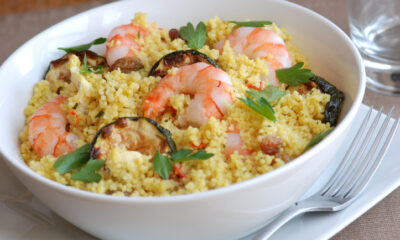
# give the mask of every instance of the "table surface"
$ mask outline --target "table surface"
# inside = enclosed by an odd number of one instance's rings
[[[38,33],[56,23],[75,14],[111,1],[95,1],[85,0],[79,1],[75,0],[55,1],[33,0],[26,1],[16,0],[0,0],[2,6],[9,6],[9,8],[3,8],[0,12],[0,41],[2,44],[0,48],[0,65],[4,62],[9,55],[25,42]],[[370,210],[342,231],[332,238],[337,240],[346,239],[399,239],[400,233],[400,189],[396,190]],[[349,32],[346,10],[346,0],[338,0],[334,1],[326,0],[290,0],[315,11],[329,19],[337,25],[347,33]],[[382,105],[387,106],[386,109],[394,105],[400,105],[400,96],[392,96],[384,95],[371,91],[367,89],[362,103],[375,106]],[[21,6],[29,2],[28,6]],[[397,108],[396,113],[400,112]]]

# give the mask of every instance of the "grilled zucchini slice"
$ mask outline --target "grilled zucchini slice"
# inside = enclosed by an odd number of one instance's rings
[[[109,67],[104,57],[98,55],[94,52],[89,50],[85,50],[87,51],[71,52],[66,54],[62,57],[58,59],[51,62],[47,71],[45,75],[45,79],[49,81],[53,81],[57,80],[62,81],[69,83],[71,82],[71,74],[69,66],[70,66],[69,62],[71,61],[71,56],[76,55],[79,59],[82,65],[84,61],[84,57],[86,54],[87,61],[87,65],[91,66],[95,66],[99,65],[103,66],[104,70],[108,71]]]
[[[109,152],[116,146],[122,146],[130,151],[137,151],[144,155],[149,155],[153,156],[158,149],[161,153],[176,152],[176,147],[174,142],[172,139],[172,134],[158,123],[148,118],[142,117],[122,117],[113,122],[106,125],[99,130],[94,139],[91,146],[90,155],[92,159],[101,159],[106,160]]]
[[[333,85],[327,81],[323,78],[318,76],[314,76],[309,80],[317,84],[319,89],[324,93],[326,93],[330,95],[331,96],[330,101],[326,104],[324,112],[324,117],[323,122],[325,123],[329,122],[331,126],[336,126],[338,121],[341,110],[345,97],[343,92],[338,89]]]
[[[202,53],[195,50],[179,50],[181,51],[176,51],[163,56],[160,60],[155,63],[149,73],[149,76],[154,76],[163,77],[167,75],[168,70],[174,67],[181,67],[187,65],[193,64],[199,62],[204,62],[212,65],[215,67],[219,68],[215,61],[206,55]]]

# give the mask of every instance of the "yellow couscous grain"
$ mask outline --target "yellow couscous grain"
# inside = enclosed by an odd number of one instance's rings
[[[160,81],[160,77],[148,76],[150,69],[162,56],[177,50],[189,49],[185,41],[179,38],[171,41],[166,30],[158,27],[156,23],[147,23],[145,14],[138,12],[132,22],[144,29],[148,29],[149,34],[137,40],[141,50],[135,50],[136,56],[142,60],[143,69],[126,74],[117,69],[103,74],[81,73],[82,65],[78,57],[72,57],[70,62],[71,82],[57,81],[50,71],[46,80],[41,80],[34,86],[32,98],[25,109],[26,124],[20,135],[20,149],[23,159],[32,170],[45,177],[65,185],[93,192],[118,196],[165,196],[201,192],[234,184],[268,172],[285,164],[285,162],[300,155],[307,144],[317,134],[330,128],[329,124],[322,122],[324,107],[331,97],[317,89],[313,89],[305,94],[289,88],[284,96],[272,104],[276,119],[276,123],[258,114],[238,99],[245,96],[248,86],[256,86],[259,82],[260,76],[269,74],[264,59],[251,59],[242,54],[236,55],[227,40],[221,53],[213,48],[215,44],[229,35],[237,26],[215,17],[205,21],[207,32],[206,44],[199,51],[216,60],[221,68],[228,74],[232,82],[234,98],[233,102],[222,119],[211,118],[200,127],[183,126],[177,117],[183,114],[191,99],[188,94],[176,94],[169,99],[169,108],[159,117],[159,123],[171,132],[178,149],[200,148],[215,155],[206,160],[187,161],[180,164],[180,169],[186,176],[181,178],[172,173],[170,179],[162,179],[153,169],[152,156],[133,151],[128,151],[122,146],[116,146],[109,154],[104,167],[97,172],[101,175],[101,181],[88,183],[71,179],[71,172],[61,175],[53,166],[57,159],[51,155],[40,157],[35,153],[29,140],[29,121],[37,109],[51,99],[58,95],[64,96],[66,100],[61,106],[66,115],[68,131],[78,136],[77,146],[91,142],[100,128],[121,117],[130,116],[143,116],[142,104],[144,99]],[[286,31],[273,24],[269,29],[278,33],[284,40],[289,50],[293,63],[303,62],[308,66],[307,58],[291,43],[291,37]],[[265,154],[260,144],[270,136],[279,136],[283,142],[278,154]],[[229,156],[225,152],[227,141],[227,133],[238,133],[241,139],[241,146]],[[167,73],[175,75],[178,69],[173,68]],[[107,42],[109,48],[118,42]],[[243,155],[241,150],[252,149]]]

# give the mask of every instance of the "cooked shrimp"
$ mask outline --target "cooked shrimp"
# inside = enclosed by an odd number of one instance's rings
[[[52,155],[57,157],[63,154],[72,152],[76,147],[74,142],[79,138],[74,134],[66,131],[66,127],[67,123],[65,114],[60,106],[65,100],[63,96],[58,96],[47,102],[35,112],[29,122],[28,137],[34,151],[41,157],[48,155]]]
[[[232,103],[233,99],[230,90],[232,84],[229,75],[222,70],[206,63],[201,62],[184,66],[180,68],[175,75],[168,75],[161,79],[157,86],[151,91],[145,99],[142,105],[144,112],[144,116],[154,119],[161,114],[167,109],[170,97],[175,94],[189,94],[193,96],[180,119],[184,123],[192,126],[199,127],[211,117],[221,119],[227,111],[227,105]]]
[[[126,57],[135,57],[135,50],[139,50],[140,46],[137,42],[138,38],[147,36],[148,31],[143,28],[133,24],[127,24],[118,26],[111,30],[110,34],[108,36],[107,40],[106,59],[109,66],[111,66],[119,59]]]
[[[234,131],[228,131],[226,140],[224,153],[226,157],[226,158],[230,158],[230,155],[234,153],[236,151],[241,155],[250,155],[254,152],[252,150],[244,149],[243,146],[243,142],[238,129]]]
[[[262,76],[262,81],[266,80],[270,85],[280,85],[279,81],[275,78],[275,70],[282,68],[286,68],[291,66],[291,57],[283,39],[276,33],[268,29],[249,27],[240,27],[233,31],[229,36],[217,43],[214,47],[219,50],[222,51],[225,41],[228,41],[234,52],[238,54],[244,54],[253,59],[260,58],[267,62],[270,70],[268,76]]]

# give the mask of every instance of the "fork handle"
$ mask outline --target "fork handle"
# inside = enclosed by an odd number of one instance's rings
[[[259,232],[253,239],[254,240],[266,240],[274,234],[279,228],[292,219],[298,215],[302,213],[310,211],[311,210],[307,207],[303,206],[300,201],[300,204],[296,203],[290,207],[281,214],[266,226],[262,228]]]

